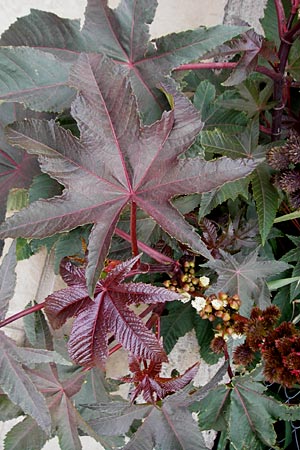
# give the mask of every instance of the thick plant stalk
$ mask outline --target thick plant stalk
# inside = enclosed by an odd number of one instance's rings
[[[0,328],[1,328],[21,318],[40,310],[44,308],[45,306],[45,302],[42,302],[24,310],[17,313],[0,322]]]

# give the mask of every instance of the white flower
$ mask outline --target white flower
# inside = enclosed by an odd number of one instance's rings
[[[211,303],[213,307],[215,310],[219,310],[223,308],[224,304],[223,306],[223,301],[218,299],[213,299]]]
[[[206,299],[204,297],[200,297],[200,296],[193,299],[191,303],[194,308],[199,312],[204,309],[204,308],[206,305]]]
[[[183,303],[186,303],[190,301],[191,299],[191,295],[189,293],[185,292],[183,293],[182,293],[180,297],[179,296],[179,300]]]
[[[199,279],[199,283],[202,287],[206,287],[209,286],[210,280],[209,278],[205,276],[201,276]]]

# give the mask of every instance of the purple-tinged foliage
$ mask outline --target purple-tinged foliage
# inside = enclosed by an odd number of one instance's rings
[[[94,302],[89,296],[85,283],[85,273],[83,269],[78,269],[65,260],[62,264],[62,275],[69,287],[53,293],[47,297],[45,310],[50,322],[54,328],[59,328],[71,317],[75,317],[68,346],[70,356],[77,364],[90,368],[94,366],[104,367],[108,354],[108,337],[111,332],[117,341],[128,351],[137,357],[148,359],[158,362],[167,361],[167,356],[154,335],[134,312],[128,308],[129,305],[142,303],[151,304],[161,303],[178,299],[180,294],[158,287],[143,283],[122,283],[140,257],[135,257],[130,260],[120,264],[103,279],[99,280],[96,285]]]

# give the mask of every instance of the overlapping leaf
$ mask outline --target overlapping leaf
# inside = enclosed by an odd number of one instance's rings
[[[240,157],[243,155],[255,158],[264,158],[267,147],[258,144],[259,134],[259,126],[258,121],[254,119],[242,133],[235,135],[227,134],[221,130],[216,129],[213,131],[204,131],[201,135],[201,144],[208,152],[219,153],[234,158]],[[270,171],[267,165],[263,163],[258,166],[249,178],[252,183],[254,199],[255,199],[260,231],[262,242],[264,244],[272,226],[277,212],[278,204],[278,194],[271,181]],[[230,189],[230,183],[225,188],[225,193],[233,195],[239,193],[240,189]],[[218,197],[219,201],[223,201],[223,196],[219,194],[221,190],[216,190],[208,196]],[[203,198],[207,200],[207,196]]]
[[[168,395],[178,391],[190,383],[198,372],[199,364],[198,362],[184,372],[183,374],[176,377],[167,378],[159,376],[162,368],[162,363],[158,362],[150,361],[149,364],[144,360],[143,362],[132,356],[129,360],[129,368],[132,373],[132,376],[123,377],[123,381],[131,383],[134,383],[135,387],[131,394],[131,403],[141,394],[142,394],[145,401],[149,403],[153,403],[164,398]]]
[[[276,445],[276,434],[273,424],[279,419],[288,421],[300,419],[300,410],[298,406],[288,406],[281,403],[273,397],[265,394],[266,387],[262,384],[252,379],[251,375],[243,377],[236,377],[232,382],[231,386],[225,385],[219,386],[209,393],[208,396],[201,401],[199,407],[199,421],[201,429],[227,430],[226,435],[233,449],[238,450],[242,450],[248,448],[259,450],[265,445],[269,448],[278,448]]]
[[[61,273],[64,280],[69,287],[60,291],[55,292],[47,297],[45,310],[53,327],[58,329],[69,317],[76,316],[68,344],[70,356],[76,363],[88,367],[97,366],[104,367],[108,354],[108,334],[112,332],[117,341],[128,351],[137,357],[159,361],[166,361],[167,357],[156,338],[135,313],[129,309],[127,305],[143,303],[152,304],[178,299],[179,294],[163,288],[153,286],[143,283],[122,283],[140,257],[136,257],[119,265],[108,274],[106,278],[97,282],[95,292],[95,301],[90,299],[85,283],[85,270],[73,266],[68,262],[63,262]]]
[[[36,202],[10,219],[1,227],[0,236],[44,237],[88,223],[94,223],[89,242],[89,264],[86,272],[91,296],[110,244],[110,240],[121,212],[127,204],[134,202],[157,222],[169,234],[209,258],[209,253],[193,229],[169,202],[177,194],[185,194],[208,191],[229,181],[246,176],[254,169],[257,163],[253,161],[241,160],[232,161],[226,158],[208,162],[200,158],[177,159],[192,143],[202,126],[198,113],[184,96],[170,88],[169,92],[174,96],[175,108],[149,127],[141,127],[134,98],[126,77],[122,76],[120,69],[104,58],[96,55],[89,57],[83,55],[72,71],[72,84],[81,91],[72,108],[72,112],[77,121],[81,134],[81,141],[52,122],[28,120],[14,124],[6,132],[10,143],[38,155],[42,170],[67,187],[62,196]]]
[[[155,448],[160,448],[164,450],[176,450],[207,449],[202,435],[197,424],[188,408],[194,403],[199,401],[207,396],[208,394],[224,376],[227,366],[223,366],[207,384],[200,389],[196,390],[192,393],[189,386],[169,396],[160,403],[162,404],[150,405],[144,404],[127,406],[129,405],[123,401],[117,402],[105,402],[93,405],[85,405],[87,408],[91,408],[98,415],[89,422],[92,427],[97,433],[110,436],[114,434],[123,434],[127,432],[134,419],[143,419],[142,423],[123,450],[152,450]],[[110,427],[113,421],[114,427]]]
[[[195,30],[174,34],[158,39],[153,43],[149,41],[149,25],[153,20],[157,5],[157,0],[123,0],[115,10],[109,8],[106,0],[88,0],[86,9],[84,26],[80,32],[78,21],[59,18],[55,14],[32,10],[30,15],[20,19],[3,34],[0,44],[4,46],[15,46],[15,48],[7,47],[0,48],[0,58],[5,66],[0,71],[0,98],[9,101],[21,101],[33,108],[56,111],[66,107],[72,96],[72,92],[66,85],[68,71],[80,52],[92,52],[104,54],[118,62],[129,75],[139,104],[139,109],[148,123],[158,118],[161,113],[161,108],[164,103],[163,97],[157,88],[165,77],[177,66],[200,58],[207,52],[243,31],[244,27],[232,27],[221,25],[207,29],[201,26]],[[23,81],[21,86],[14,83],[21,72]],[[27,46],[32,48],[21,48]]]
[[[9,191],[13,188],[28,188],[34,175],[39,174],[39,168],[35,157],[15,148],[8,144],[4,136],[4,127],[14,121],[23,118],[24,116],[23,112],[14,105],[0,105],[0,222],[4,219],[6,211],[6,204]]]
[[[241,252],[234,256],[220,250],[222,257],[220,260],[209,261],[206,265],[218,273],[218,281],[210,290],[213,292],[226,292],[231,295],[238,294],[242,302],[241,313],[245,315],[249,312],[254,303],[264,310],[270,303],[270,295],[266,285],[266,278],[276,274],[288,268],[287,264],[281,261],[269,260],[264,260],[258,257],[258,248],[246,256]]]

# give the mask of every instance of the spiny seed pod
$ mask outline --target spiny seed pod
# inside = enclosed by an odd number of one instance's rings
[[[251,363],[254,357],[254,354],[250,347],[249,347],[247,343],[246,343],[239,345],[235,350],[233,356],[233,360],[235,364],[245,365],[246,366],[250,363]]]
[[[267,152],[266,157],[268,164],[273,168],[277,170],[281,170],[288,169],[289,167],[290,161],[288,149],[284,146],[276,146],[278,147],[273,147]]]
[[[278,183],[281,189],[285,191],[289,194],[294,192],[300,189],[300,171],[296,169],[292,170],[289,170],[282,173],[279,178]]]
[[[226,346],[226,342],[223,337],[219,336],[218,336],[214,338],[213,339],[210,346],[211,349],[214,353],[219,354],[223,353]]]

